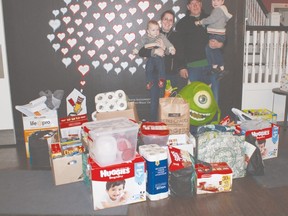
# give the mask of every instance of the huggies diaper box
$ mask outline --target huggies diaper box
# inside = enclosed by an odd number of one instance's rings
[[[262,157],[262,159],[266,159],[273,158],[277,157],[278,153],[279,133],[279,126],[275,125],[276,124],[271,124],[271,127],[255,130],[246,131],[245,134],[247,136],[250,134],[255,137],[256,137],[256,143],[260,150]]]
[[[103,167],[99,166],[90,156],[88,159],[88,163],[90,167],[90,175],[92,196],[93,200],[93,204],[94,210],[103,209],[123,205],[144,201],[146,200],[146,167],[145,160],[137,153],[135,159],[129,162]]]

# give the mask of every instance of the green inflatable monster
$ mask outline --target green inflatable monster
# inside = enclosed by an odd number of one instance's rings
[[[182,97],[184,99],[189,103],[190,109],[190,125],[197,126],[201,126],[207,124],[207,123],[212,124],[218,124],[220,121],[221,112],[211,90],[210,86],[202,82],[194,81],[196,82],[192,82],[183,88],[179,93]],[[215,116],[218,111],[218,115],[217,120],[211,122]]]

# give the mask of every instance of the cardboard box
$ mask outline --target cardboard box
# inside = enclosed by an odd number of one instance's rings
[[[58,132],[59,128],[57,112],[55,109],[55,111],[50,114],[51,115],[41,116],[23,116],[22,118],[23,120],[24,138],[27,158],[30,158],[29,139],[30,138],[30,145],[37,145],[37,141],[36,139],[43,141],[44,137],[48,144],[48,145],[59,141],[59,134]],[[45,151],[46,156],[48,156],[48,162],[49,160],[49,155],[48,146],[41,146],[48,150],[47,151],[47,155]],[[42,131],[41,133],[35,134],[38,131]],[[31,137],[30,137],[32,134],[35,136]],[[33,144],[32,142],[31,144],[32,140],[33,138]],[[41,143],[40,141],[39,144]]]
[[[52,171],[54,178],[55,185],[59,185],[76,182],[84,180],[83,179],[83,175],[82,158],[82,154],[76,154],[78,155],[60,157],[52,159],[51,158]]]
[[[194,150],[196,146],[196,141],[194,136],[190,134],[187,137],[187,134],[174,134],[169,136],[167,144],[168,146],[172,146],[179,149],[187,151],[193,156],[194,154]]]
[[[217,163],[211,163],[212,167],[212,171],[208,173],[204,173],[206,172],[210,169],[208,167],[201,164],[196,164],[195,169],[196,167],[197,179],[197,194],[215,193],[224,192],[228,192],[232,190],[232,184],[233,174],[232,170],[226,162],[221,162]]]
[[[259,119],[261,119],[269,121],[271,123],[276,123],[277,121],[277,114],[267,109],[246,109],[241,111],[243,111],[243,112],[248,114]]]
[[[105,167],[101,167],[90,158],[88,158],[88,162],[91,168],[90,169],[91,188],[93,201],[93,206],[94,210],[102,209],[111,207],[145,201],[146,199],[146,168],[145,161],[138,153],[135,159],[129,162]],[[113,188],[119,191],[112,194]],[[115,199],[113,203],[110,197]],[[121,184],[124,183],[125,185]]]
[[[139,120],[135,103],[133,102],[128,102],[128,107],[127,109],[122,111],[104,112],[96,113],[95,111],[92,115],[92,119],[97,120],[103,120],[120,117],[125,117],[136,121],[137,123]]]
[[[247,137],[250,133],[251,134],[255,137],[256,137],[256,143],[260,149],[261,155],[262,153],[262,157],[263,161],[265,159],[273,158],[277,157],[278,153],[279,135],[279,126],[275,125],[276,124],[271,124],[271,127],[258,130],[254,130],[246,131],[245,134]]]
[[[87,115],[85,114],[82,115],[70,116],[64,118],[60,118],[59,123],[61,138],[70,139],[80,139],[81,137],[81,127],[83,123],[88,122]]]

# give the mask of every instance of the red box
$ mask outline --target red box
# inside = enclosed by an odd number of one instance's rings
[[[84,115],[70,116],[64,118],[60,118],[59,123],[61,138],[69,139],[73,140],[74,139],[80,139],[81,137],[81,128],[82,124],[88,121],[87,116],[86,114],[82,114]]]
[[[94,210],[102,209],[144,201],[146,200],[146,167],[145,160],[137,153],[135,159],[129,162],[103,167],[101,167],[90,157],[88,158],[88,162],[91,168],[90,175],[93,204]]]
[[[196,164],[195,169],[196,167],[197,179],[197,194],[215,193],[224,192],[228,192],[232,190],[232,180],[233,172],[232,170],[226,162],[221,162],[217,163],[210,163],[212,167],[212,171],[208,173],[206,173],[209,169],[209,167],[202,164]]]

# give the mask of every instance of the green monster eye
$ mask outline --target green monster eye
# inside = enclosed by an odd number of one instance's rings
[[[193,98],[194,103],[199,107],[203,109],[208,109],[212,102],[211,95],[208,93],[210,92],[204,91],[200,91],[196,93]]]

